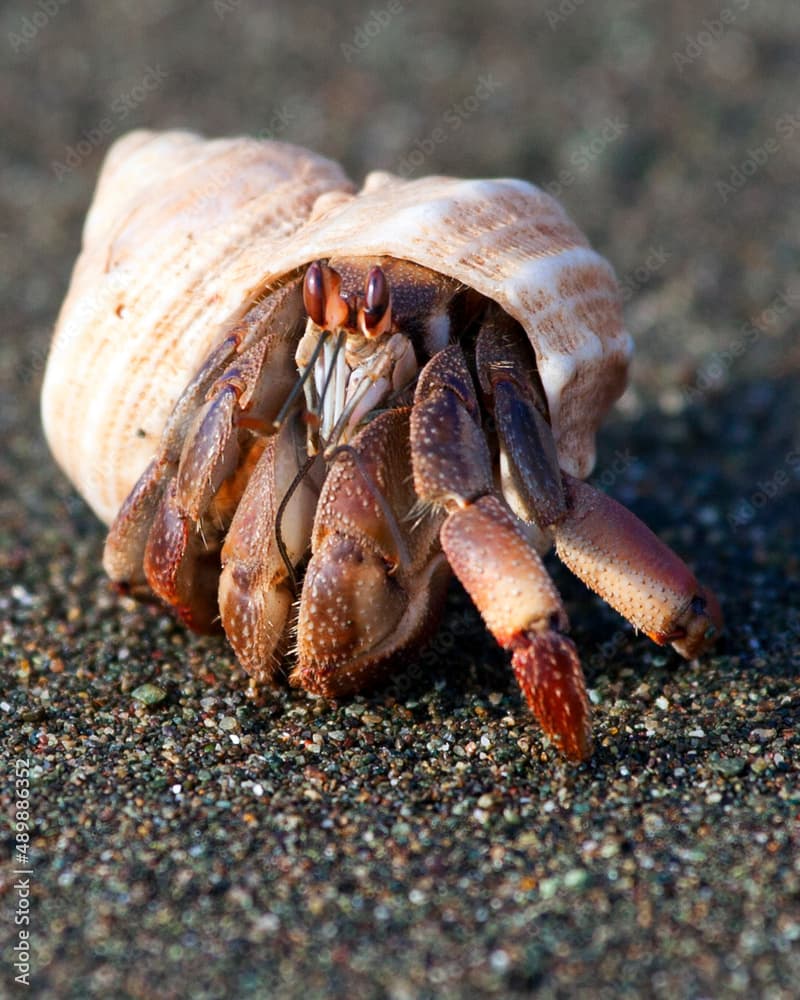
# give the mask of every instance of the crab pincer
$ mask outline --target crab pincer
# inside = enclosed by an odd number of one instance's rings
[[[292,683],[331,697],[355,692],[385,675],[394,658],[422,640],[436,620],[449,574],[437,540],[441,516],[431,509],[421,514],[415,512],[417,498],[412,487],[408,408],[399,408],[378,414],[350,443],[337,451],[321,494],[312,539],[312,556],[306,571],[298,618],[298,663],[292,675]]]

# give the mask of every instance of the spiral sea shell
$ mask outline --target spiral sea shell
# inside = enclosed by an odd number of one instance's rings
[[[209,351],[254,302],[313,260],[334,255],[386,255],[407,259],[454,278],[496,302],[523,325],[534,348],[562,469],[585,478],[594,463],[596,430],[625,383],[632,342],[623,328],[617,284],[611,267],[597,254],[557,202],[534,185],[518,180],[462,180],[437,176],[408,180],[385,173],[371,173],[358,192],[338,165],[304,149],[282,143],[239,138],[208,141],[187,132],[138,132],[118,140],[107,156],[83,234],[83,247],[54,334],[42,395],[43,422],[50,447],[66,473],[102,520],[109,524],[151,457],[172,406]]]

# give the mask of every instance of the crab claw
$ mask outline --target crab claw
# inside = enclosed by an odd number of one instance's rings
[[[430,511],[412,525],[411,512],[416,499],[412,488],[407,409],[394,409],[378,415],[358,433],[351,444],[338,449],[320,495],[312,540],[313,554],[306,571],[299,611],[297,637],[298,663],[289,681],[310,691],[332,697],[350,694],[383,676],[393,656],[422,640],[435,621],[449,573],[436,543],[441,517]]]
[[[658,644],[669,644],[685,658],[692,659],[700,655],[715,642],[723,627],[723,619],[717,599],[711,591],[702,587],[682,560],[631,512],[608,496],[585,483],[566,475],[564,479],[568,510],[567,516],[554,527],[557,555],[572,571],[621,614]]]
[[[219,608],[223,627],[237,657],[250,675],[260,681],[271,681],[278,671],[279,657],[294,601],[294,572],[304,556],[309,543],[321,474],[320,462],[310,465],[303,461],[302,440],[305,433],[296,421],[285,421],[279,433],[268,440],[252,471],[233,518],[221,551],[222,572],[219,581]]]

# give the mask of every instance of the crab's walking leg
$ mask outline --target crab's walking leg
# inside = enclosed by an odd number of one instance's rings
[[[476,360],[485,402],[493,412],[497,431],[504,497],[524,520],[533,521],[555,539],[557,553],[570,569],[634,625],[659,644],[669,643],[687,659],[699,655],[718,635],[723,623],[714,594],[700,586],[688,567],[631,512],[596,489],[561,472],[549,424],[544,418],[548,407],[536,375],[535,360],[518,327],[498,310],[488,315],[477,339]]]
[[[201,408],[185,440],[176,473],[163,483],[163,494],[156,508],[146,541],[143,563],[146,578],[153,591],[174,609],[184,623],[198,631],[213,631],[217,617],[216,591],[219,574],[219,547],[221,532],[218,525],[208,520],[201,524],[212,500],[226,478],[236,471],[239,458],[238,435],[233,421],[239,394],[231,385],[226,388]]]
[[[459,346],[452,346],[437,354],[424,369],[417,387],[411,423],[411,434],[415,490],[421,499],[444,507],[448,514],[439,536],[448,561],[480,611],[499,644],[512,651],[512,666],[527,700],[543,728],[571,759],[582,760],[591,754],[590,711],[582,671],[574,645],[563,633],[569,623],[561,601],[539,558],[512,514],[495,493],[489,450],[480,427],[478,405],[472,382]]]
[[[253,470],[229,528],[221,553],[222,573],[219,582],[219,606],[223,627],[238,659],[248,672],[259,681],[271,679],[278,667],[281,641],[284,636],[295,596],[293,574],[308,548],[321,479],[321,458],[309,465],[305,450],[305,428],[290,420],[284,423],[279,433],[268,440]]]
[[[299,279],[280,288],[250,310],[213,351],[177,402],[163,432],[155,457],[130,494],[111,527],[104,552],[104,564],[111,579],[123,587],[142,594],[147,583],[189,626],[201,631],[213,630],[218,617],[216,593],[220,567],[220,544],[247,481],[249,470],[262,450],[264,433],[272,433],[271,422],[296,379],[293,355],[302,309]]]
[[[536,367],[536,360],[530,344],[518,325],[496,305],[490,305],[476,340],[475,362],[483,400],[493,414],[499,453],[499,475],[503,497],[513,511],[525,521],[543,527],[561,518],[566,510],[559,460],[548,419],[548,404]]]
[[[441,517],[431,510],[413,521],[412,514],[416,498],[412,487],[409,436],[409,412],[407,408],[381,412],[347,445],[338,450],[320,495],[312,541],[313,554],[305,574],[298,623],[298,664],[291,678],[292,683],[329,697],[351,693],[380,678],[394,656],[423,638],[436,617],[450,572],[437,544]]]
[[[139,592],[148,586],[144,569],[144,556],[150,530],[170,479],[175,475],[189,424],[203,405],[210,388],[231,362],[240,343],[239,335],[235,331],[216,347],[178,400],[163,431],[156,454],[126,499],[109,530],[103,557],[104,567],[110,578],[121,587]]]
[[[603,493],[572,477],[563,475],[568,513],[554,528],[557,553],[563,562],[592,589],[633,624],[659,644],[671,643],[678,653],[689,659],[696,657],[715,641],[723,626],[721,611],[713,592],[701,586],[684,562],[630,511]]]

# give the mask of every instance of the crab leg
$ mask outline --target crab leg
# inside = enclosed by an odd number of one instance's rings
[[[688,567],[631,512],[595,488],[561,472],[549,424],[544,418],[546,404],[531,374],[536,372],[532,360],[523,356],[530,349],[504,314],[489,315],[477,339],[476,358],[483,393],[494,414],[500,450],[503,490],[516,511],[555,538],[558,557],[582,580],[628,620],[659,644],[669,643],[687,659],[699,655],[722,629],[722,618],[714,595],[700,586]]]
[[[104,567],[110,578],[122,587],[138,591],[147,585],[144,569],[144,555],[149,532],[168,483],[175,473],[188,427],[198,408],[202,406],[210,387],[230,363],[235,354],[239,341],[235,333],[226,338],[212,353],[196,376],[184,391],[174,408],[160,440],[157,453],[137,482],[118,513],[109,532],[103,557]]]
[[[408,426],[408,408],[381,412],[350,443],[337,449],[320,497],[312,540],[313,555],[306,570],[298,620],[298,663],[290,682],[329,697],[351,693],[380,678],[390,658],[421,639],[434,621],[449,573],[437,541],[441,517],[429,510],[412,525],[411,518],[416,499],[411,483],[411,465]]]
[[[271,422],[296,378],[292,351],[302,308],[299,279],[273,292],[268,298],[253,307],[214,350],[178,400],[160,440],[156,455],[120,510],[110,530],[104,554],[104,565],[113,581],[140,594],[146,582],[191,627],[201,631],[212,630],[217,616],[216,594],[221,540],[247,480],[247,470],[261,452],[256,435],[271,432]]]
[[[452,346],[437,354],[424,369],[417,387],[411,423],[411,434],[415,490],[421,499],[444,507],[448,514],[439,536],[445,555],[500,645],[512,651],[512,665],[523,693],[546,733],[574,760],[583,760],[591,754],[590,711],[581,667],[573,643],[562,633],[569,625],[560,597],[519,523],[494,491],[490,454],[479,424],[479,409],[472,382],[459,346]]]
[[[536,370],[536,360],[529,342],[518,325],[495,305],[488,308],[476,341],[475,361],[483,397],[493,413],[499,448],[500,477],[503,495],[512,510],[525,521],[533,521],[540,527],[550,524],[562,517],[566,510],[557,452],[548,420],[547,400]]]
[[[280,648],[294,599],[294,571],[308,549],[322,470],[321,459],[310,465],[305,456],[305,429],[293,420],[284,423],[279,433],[268,440],[253,470],[230,525],[221,553],[222,571],[219,581],[219,606],[223,627],[238,659],[249,673],[258,680],[270,680],[278,669]]]
[[[144,557],[144,569],[148,582],[156,595],[167,601],[185,624],[197,631],[213,632],[217,615],[216,588],[219,572],[218,547],[199,534],[181,511],[177,498],[176,479],[168,482],[151,527]]]
[[[684,562],[629,510],[600,491],[565,474],[564,479],[568,513],[554,528],[557,554],[568,567],[608,603],[658,644],[670,644],[687,660],[698,656],[715,640],[723,626],[721,611],[714,593],[701,586]]]

